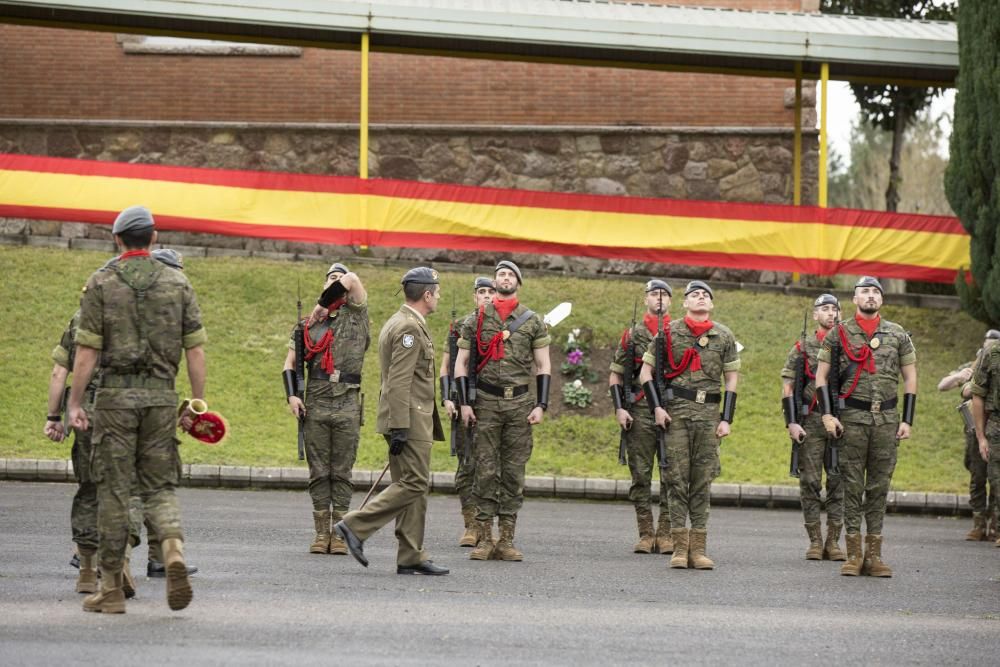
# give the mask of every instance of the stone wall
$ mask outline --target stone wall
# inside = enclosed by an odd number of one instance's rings
[[[786,129],[741,129],[594,127],[474,127],[470,126],[373,126],[370,139],[369,168],[372,177],[546,191],[722,201],[788,204],[792,202],[792,134]],[[0,121],[0,152],[125,162],[356,176],[359,144],[356,125],[284,125],[157,123],[50,122],[46,123]],[[757,280],[785,283],[787,275],[707,268],[660,266],[634,262],[519,254],[526,267],[573,271],[704,276],[722,280]],[[163,243],[268,252],[328,255],[361,251],[356,249],[189,233],[165,233]],[[108,230],[104,226],[0,219],[0,234],[108,239]],[[446,249],[413,249],[371,248],[363,251],[387,259],[488,264],[495,253],[459,253]],[[804,136],[802,202],[815,204],[818,150],[815,132]]]

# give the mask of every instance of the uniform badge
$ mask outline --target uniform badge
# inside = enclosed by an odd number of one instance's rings
[[[411,348],[414,343],[414,336],[411,334],[404,334],[402,338],[402,344],[404,348]]]
[[[870,340],[870,346],[873,350],[877,349],[880,345],[880,339],[876,337]]]
[[[703,348],[707,346],[709,342],[709,338],[706,336],[702,336],[698,341],[699,346],[703,347]]]

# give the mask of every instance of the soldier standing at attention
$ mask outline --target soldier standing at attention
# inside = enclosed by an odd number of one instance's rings
[[[474,560],[522,561],[524,556],[513,544],[518,510],[522,507],[526,466],[532,451],[532,426],[541,423],[548,405],[551,376],[548,348],[551,338],[541,317],[518,302],[518,289],[523,283],[521,271],[512,261],[502,260],[495,267],[494,279],[497,295],[492,304],[481,306],[475,318],[468,319],[463,326],[455,372],[463,423],[476,426],[476,463],[473,501],[478,510],[479,541],[469,557]],[[475,402],[469,400],[469,377],[472,373],[477,377]],[[493,518],[499,516],[500,537],[494,548],[492,532]],[[530,387],[532,365],[535,373],[536,397],[531,396]],[[470,352],[474,346],[477,363],[470,364]]]
[[[827,471],[826,486],[827,535],[824,543],[821,522],[821,496],[824,464],[828,438],[819,413],[815,388],[815,373],[819,350],[824,339],[840,318],[840,303],[833,294],[822,294],[814,301],[813,318],[818,325],[813,335],[797,342],[790,351],[781,375],[783,381],[782,394],[782,405],[789,437],[799,444],[800,501],[803,512],[805,527],[810,543],[805,555],[805,559],[843,561],[847,557],[838,545],[843,524],[843,490],[841,474]],[[804,376],[801,391],[802,405],[795,405],[793,384],[796,378],[796,363],[801,356],[803,362]],[[803,404],[807,409],[803,415]]]
[[[963,364],[957,369],[943,378],[938,385],[939,391],[946,391],[960,386],[963,402],[958,408],[963,417],[963,430],[966,443],[964,461],[964,466],[970,474],[969,492],[970,498],[969,503],[973,513],[973,526],[964,539],[971,541],[981,541],[989,539],[992,534],[996,533],[996,488],[992,484],[987,488],[988,478],[987,463],[980,455],[974,420],[971,411],[971,381],[975,365],[984,352],[1000,338],[1000,331],[991,328],[986,334],[984,343],[973,361]]]
[[[452,424],[453,435],[458,461],[458,465],[455,477],[455,487],[460,500],[461,511],[464,521],[464,533],[459,542],[460,547],[475,547],[478,541],[478,530],[476,526],[476,517],[477,511],[472,501],[472,494],[475,466],[474,442],[465,443],[469,437],[468,432],[461,423],[453,394],[454,370],[455,359],[452,355],[450,341],[460,339],[462,327],[465,321],[475,316],[481,306],[492,302],[496,292],[492,279],[485,277],[477,277],[474,282],[474,300],[475,310],[471,314],[460,317],[450,323],[440,369],[440,381],[442,404]],[[468,456],[464,456],[467,443],[470,449]],[[457,357],[457,347],[454,357]]]
[[[881,558],[883,525],[887,496],[896,462],[899,441],[910,437],[915,411],[917,384],[916,353],[909,335],[900,325],[881,319],[879,311],[883,302],[883,288],[875,277],[864,276],[855,285],[853,301],[857,307],[855,316],[839,324],[823,339],[815,381],[824,428],[834,438],[842,438],[840,464],[845,490],[845,515],[847,560],[841,568],[841,574],[847,576],[868,575],[878,577],[892,577],[892,570]],[[831,396],[827,380],[831,372],[838,372],[840,396]],[[897,412],[899,375],[903,377],[904,391],[902,416]],[[834,346],[839,346],[839,368],[831,369],[830,363]],[[860,532],[863,515],[867,528],[863,557]],[[840,420],[832,415],[832,400],[841,401]]]
[[[437,309],[440,293],[438,274],[432,268],[418,267],[407,272],[401,280],[406,301],[383,327],[379,337],[379,355],[381,370],[381,388],[378,408],[377,431],[383,434],[389,446],[389,461],[392,483],[363,508],[348,513],[334,528],[357,561],[367,567],[368,561],[363,552],[363,542],[390,521],[396,520],[395,534],[398,541],[397,574],[447,575],[450,570],[433,564],[423,548],[432,441],[444,439],[435,401],[434,345],[425,318]]]
[[[985,346],[975,367],[969,389],[972,395],[972,410],[980,458],[987,463],[987,473],[991,489],[1000,488],[1000,345],[993,344]],[[994,493],[994,512],[998,511],[998,501]],[[1000,537],[995,542],[995,547],[1000,547]]]
[[[72,427],[87,430],[90,420],[81,407],[85,388],[99,362],[102,374],[95,401],[93,441],[98,498],[99,560],[102,578],[100,590],[83,601],[85,611],[125,613],[122,567],[127,544],[130,488],[136,478],[145,513],[160,540],[166,573],[167,605],[174,610],[186,608],[193,596],[183,555],[183,533],[175,490],[181,468],[176,432],[177,395],[173,386],[183,350],[193,398],[204,399],[205,371],[204,344],[207,338],[193,288],[182,272],[151,259],[149,249],[156,237],[152,214],[139,205],[122,211],[111,229],[121,254],[116,266],[93,273],[82,296],[69,410]],[[190,428],[191,415],[182,416],[181,426]]]
[[[617,421],[626,436],[627,458],[632,480],[628,495],[635,508],[638,526],[639,540],[632,549],[636,553],[652,553],[669,554],[673,552],[667,481],[661,473],[658,523],[654,535],[651,496],[652,476],[658,450],[657,429],[652,414],[646,407],[639,379],[643,355],[658,332],[658,312],[664,330],[670,326],[669,309],[673,290],[664,280],[653,279],[645,283],[645,310],[643,319],[624,331],[611,363],[609,383]]]
[[[347,547],[339,537],[331,533],[332,525],[338,522],[348,510],[353,489],[351,478],[359,441],[362,408],[359,398],[364,357],[370,342],[367,296],[362,281],[343,264],[335,263],[329,267],[323,293],[319,299],[320,317],[308,319],[293,330],[282,374],[290,411],[297,419],[304,419],[303,428],[304,442],[310,477],[308,487],[313,507],[315,536],[309,548],[310,553],[347,555]],[[308,367],[305,402],[295,394],[298,378],[296,369]],[[304,360],[296,359],[296,335],[303,336]]]
[[[666,396],[659,396],[655,382],[657,338],[652,341],[644,356],[640,377],[646,397],[658,427],[666,430],[670,513],[674,550],[670,563],[671,568],[714,569],[714,563],[705,553],[712,481],[720,472],[719,448],[721,439],[728,436],[734,418],[740,363],[735,337],[729,328],[710,319],[714,304],[714,293],[707,283],[697,280],[687,283],[684,301],[685,317],[665,329],[663,357],[667,360],[662,372],[667,386]],[[724,383],[725,396],[719,392]],[[690,533],[686,523],[690,517]]]

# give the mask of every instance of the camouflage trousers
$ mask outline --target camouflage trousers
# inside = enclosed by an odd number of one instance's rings
[[[94,463],[91,469],[98,492],[99,559],[101,567],[112,571],[121,570],[130,530],[130,511],[133,488],[138,491],[150,532],[162,539],[183,538],[179,507],[174,490],[179,482],[181,465],[176,434],[176,409],[173,405],[115,410],[97,409],[93,439]]]
[[[638,404],[629,411],[634,419],[629,430],[625,432],[627,459],[632,481],[629,491],[629,499],[637,509],[650,509],[652,504],[651,493],[653,470],[658,467],[657,462],[658,457],[657,430],[654,419],[644,404]],[[661,470],[661,484],[659,496],[660,515],[669,512],[668,491],[666,481]]]
[[[975,432],[965,432],[965,441],[966,445],[964,463],[966,470],[970,473],[969,492],[970,497],[969,504],[973,512],[982,513],[990,511],[996,506],[996,482],[990,481],[988,490],[988,463],[981,458]]]
[[[454,429],[457,464],[455,479],[456,492],[459,497],[462,510],[464,510],[472,504],[475,471],[475,453],[474,442],[469,442],[469,456],[465,458],[465,449],[467,441],[469,441],[468,432],[460,420],[455,420],[450,428]]]
[[[1000,418],[996,419],[991,416],[986,425],[986,430],[985,434],[988,440],[990,446],[989,455],[989,460],[987,463],[987,473],[991,489],[1000,489]],[[1000,498],[998,498],[996,493],[992,493],[992,504],[990,507],[993,511],[1000,512]],[[976,458],[982,462],[982,457],[977,450]]]
[[[860,533],[863,516],[868,534],[881,534],[889,489],[897,458],[898,442],[896,438],[898,427],[896,420],[891,420],[887,423],[866,425],[843,421],[844,430],[840,450],[840,469],[843,476],[845,525],[847,534]]]
[[[807,416],[803,427],[807,434],[805,441],[799,446],[799,470],[800,500],[805,523],[818,523],[821,519],[824,460],[827,444],[827,436],[819,413],[815,412]],[[842,474],[827,475],[825,488],[826,492],[826,507],[828,523],[842,524],[844,520],[844,491]],[[839,465],[842,470],[842,460]]]
[[[676,417],[670,424],[666,437],[668,464],[667,477],[669,492],[669,507],[671,523],[674,528],[684,528],[690,517],[690,527],[696,529],[706,529],[709,516],[711,483],[720,474],[719,446],[720,440],[715,433],[719,422],[697,421]]]
[[[358,390],[352,389],[336,397],[324,397],[307,401],[304,428],[305,447],[310,477],[308,487],[314,510],[319,511],[333,510],[342,514],[348,510],[353,491],[352,472],[358,449],[360,426],[360,405],[358,399]]]
[[[485,396],[480,393],[475,405],[477,421],[475,440],[476,461],[474,474],[473,501],[478,509],[478,519],[484,521],[498,515],[515,515],[522,508],[526,465],[532,453],[533,441],[532,430],[526,419],[534,406],[534,399],[530,394],[509,400]]]

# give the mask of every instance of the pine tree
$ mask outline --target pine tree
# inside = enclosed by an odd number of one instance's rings
[[[945,191],[951,205],[971,237],[970,247],[972,284],[967,284],[965,273],[960,272],[956,285],[964,309],[974,317],[993,326],[1000,324],[1000,247],[997,236],[1000,229],[1000,138],[997,134],[1000,122],[1000,17],[995,0],[962,0],[958,16],[960,65],[959,90],[956,100],[954,126],[950,147],[950,163],[945,175]]]

